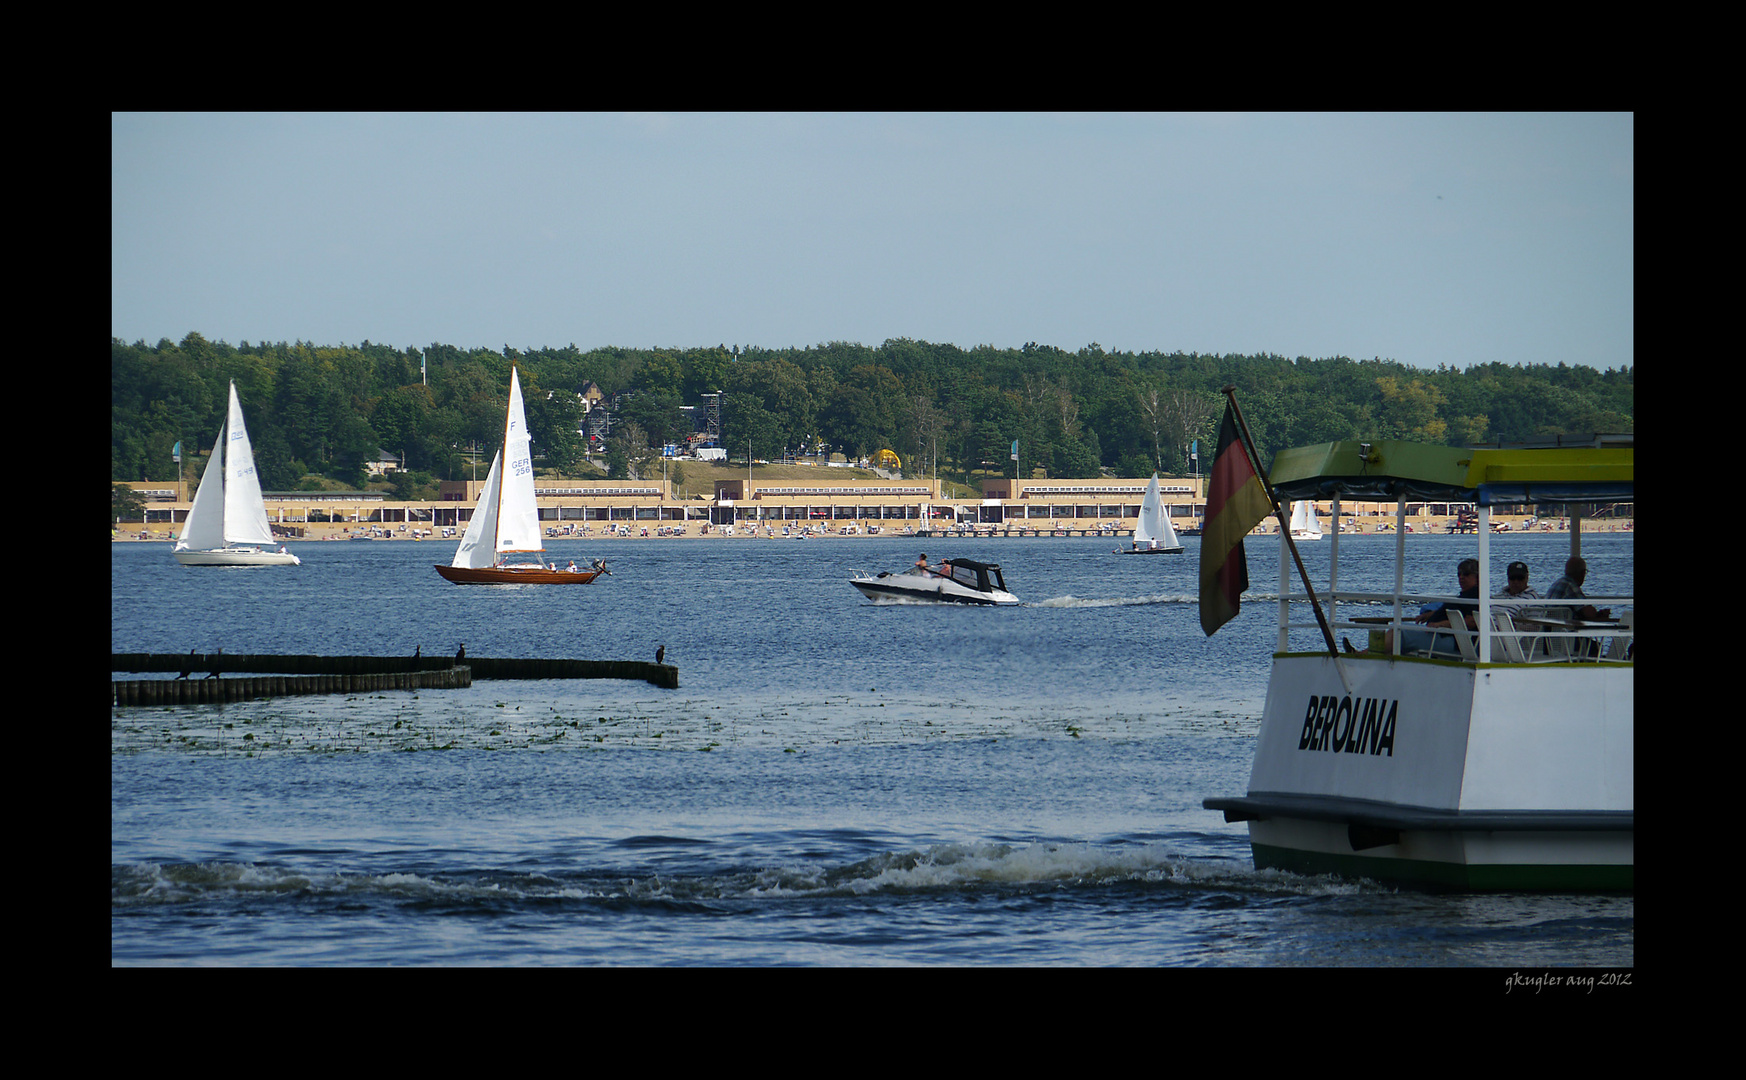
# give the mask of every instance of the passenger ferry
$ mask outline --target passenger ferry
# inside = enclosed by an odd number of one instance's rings
[[[1634,887],[1634,613],[1632,596],[1562,600],[1500,600],[1490,550],[1490,515],[1497,506],[1559,504],[1571,512],[1570,555],[1581,555],[1581,512],[1588,503],[1634,501],[1632,436],[1599,436],[1580,444],[1462,449],[1387,441],[1332,443],[1279,453],[1269,477],[1279,499],[1331,500],[1336,521],[1341,498],[1397,502],[1394,588],[1381,594],[1338,590],[1340,533],[1333,533],[1326,616],[1335,637],[1378,631],[1368,652],[1288,652],[1288,629],[1319,626],[1304,615],[1309,595],[1293,589],[1282,541],[1277,646],[1247,794],[1206,799],[1202,805],[1248,825],[1256,867],[1308,874],[1330,873],[1446,889],[1631,891]],[[1459,597],[1409,595],[1402,589],[1407,498],[1475,503],[1478,572],[1476,632],[1457,618],[1435,638],[1410,634],[1421,603],[1459,601]],[[1341,621],[1342,605],[1372,612],[1390,604],[1388,616]],[[1615,619],[1578,617],[1585,604],[1608,607]]]

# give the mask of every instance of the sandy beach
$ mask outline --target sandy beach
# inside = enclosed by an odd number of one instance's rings
[[[790,523],[786,535],[781,524],[756,528],[711,526],[698,522],[677,525],[633,522],[627,535],[606,527],[604,523],[590,523],[585,534],[579,526],[571,531],[547,536],[548,540],[616,541],[642,539],[664,539],[677,536],[735,539],[791,539],[806,527]],[[416,525],[386,527],[367,523],[319,522],[301,526],[304,535],[287,537],[289,543],[332,542],[362,542],[427,543],[451,547],[459,541],[459,529],[446,537],[440,528],[430,535],[415,535]],[[958,532],[937,530],[934,535],[1063,536],[1092,536],[1116,539],[1130,535],[1136,523],[1131,519],[1102,519],[1107,528],[1064,521],[1055,530],[1045,525],[986,525]],[[807,539],[851,539],[913,535],[875,522],[845,522],[811,526]],[[1495,516],[1495,532],[1568,532],[1568,519],[1550,519],[1530,524],[1526,516]],[[174,538],[167,526],[155,525],[146,527],[117,528],[112,534],[113,541],[169,542]],[[1633,532],[1634,518],[1583,519],[1583,532]],[[1347,530],[1341,536],[1392,536],[1392,520],[1360,519],[1357,533]],[[1453,517],[1412,518],[1409,523],[1415,533],[1446,534]],[[1253,535],[1270,535],[1278,531],[1270,521],[1257,528]]]

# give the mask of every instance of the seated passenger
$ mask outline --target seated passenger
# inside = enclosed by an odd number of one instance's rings
[[[1458,565],[1459,599],[1476,601],[1472,604],[1455,602],[1428,605],[1415,617],[1415,621],[1429,627],[1451,627],[1456,616],[1461,618],[1463,626],[1470,630],[1477,628],[1478,562],[1474,559],[1464,559]],[[1452,634],[1440,633],[1435,630],[1403,629],[1400,638],[1401,652],[1458,653],[1459,648]],[[1394,631],[1391,627],[1384,635],[1383,653],[1394,654]]]

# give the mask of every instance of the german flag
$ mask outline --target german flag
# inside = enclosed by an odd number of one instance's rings
[[[1234,407],[1228,399],[1211,476],[1201,547],[1200,584],[1200,615],[1202,628],[1208,636],[1239,613],[1241,592],[1249,585],[1242,538],[1274,509],[1239,439]]]

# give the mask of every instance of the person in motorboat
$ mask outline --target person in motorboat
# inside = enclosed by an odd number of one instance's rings
[[[925,553],[920,553],[915,564],[915,568],[916,572],[925,574],[930,572],[931,570]]]

